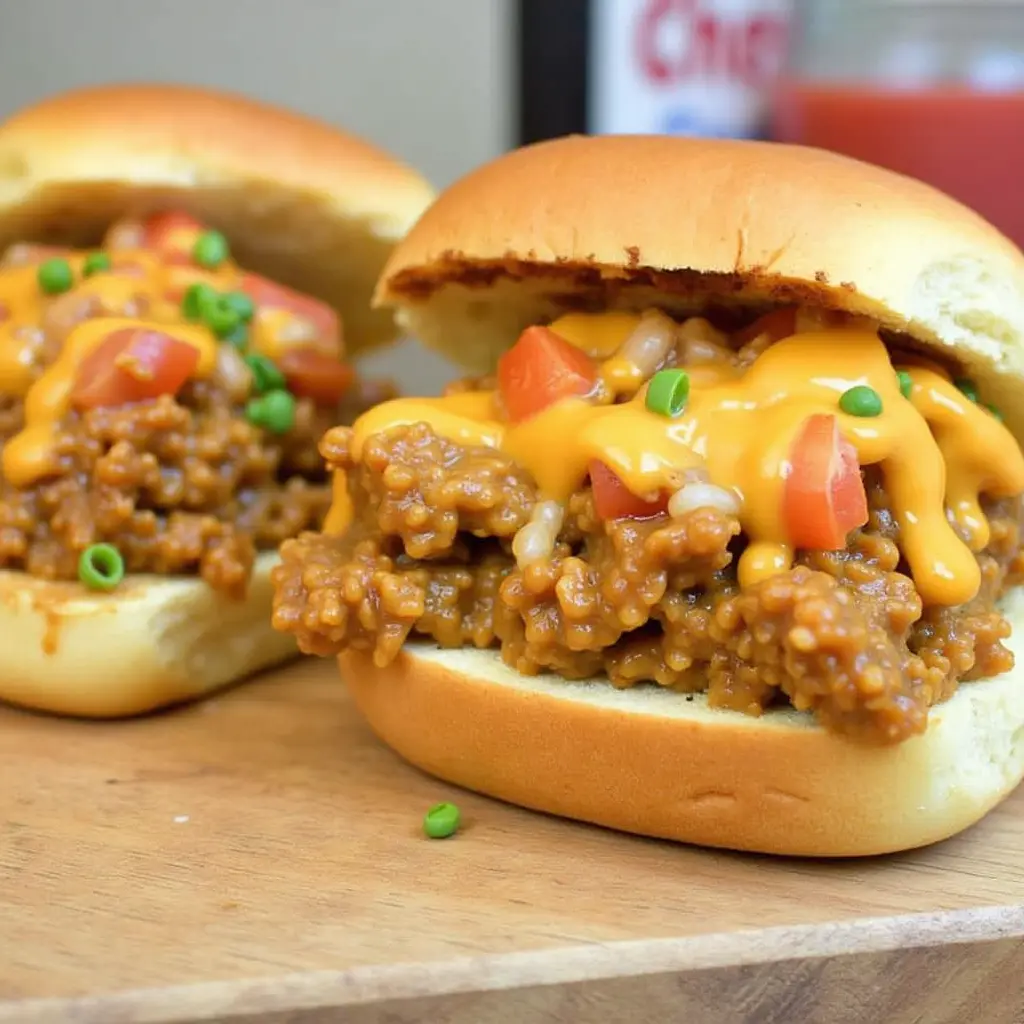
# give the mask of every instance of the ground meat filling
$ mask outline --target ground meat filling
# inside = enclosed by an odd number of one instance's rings
[[[284,434],[262,429],[247,419],[246,404],[253,396],[251,375],[239,352],[224,341],[211,377],[190,380],[174,395],[65,413],[53,436],[57,470],[25,488],[0,479],[0,568],[23,571],[42,579],[77,580],[80,554],[91,545],[106,542],[118,547],[128,573],[199,575],[210,587],[234,597],[244,596],[257,552],[275,550],[284,539],[320,525],[330,503],[330,481],[316,444],[334,422],[349,422],[371,405],[395,394],[390,385],[357,379],[339,406],[297,396],[292,424]],[[24,350],[33,380],[38,380],[60,354],[73,328],[96,316],[141,316],[141,300],[110,306],[72,290],[44,301],[40,327],[17,329],[32,332],[32,345]],[[25,427],[25,400],[8,394],[0,397],[0,444],[5,444]],[[17,252],[11,251],[3,267],[18,265]]]
[[[118,546],[128,571],[163,574],[199,574],[212,588],[237,595],[244,592],[257,550],[273,549],[287,537],[318,526],[329,504],[329,489],[323,468],[308,457],[333,414],[305,401],[298,403],[295,427],[284,440],[273,439],[246,421],[242,412],[217,385],[195,381],[176,396],[68,415],[57,441],[61,471],[30,488],[19,489],[6,482],[0,483],[0,566],[48,579],[76,579],[79,553],[93,543],[108,541]]]
[[[275,626],[295,634],[304,650],[325,656],[346,647],[371,652],[378,666],[391,662],[409,637],[428,637],[445,647],[496,647],[506,663],[525,675],[549,670],[570,681],[604,674],[618,688],[652,683],[684,692],[706,692],[711,706],[756,714],[778,705],[813,713],[825,728],[865,742],[898,742],[924,730],[928,708],[950,696],[961,681],[997,675],[1013,667],[1013,655],[1004,645],[1011,628],[995,606],[1002,592],[1022,579],[1021,530],[1024,507],[1018,498],[984,504],[992,528],[988,546],[977,555],[983,582],[975,599],[958,607],[924,606],[900,554],[899,531],[881,475],[874,466],[863,470],[870,521],[851,534],[845,552],[801,554],[792,569],[741,590],[735,565],[746,544],[736,517],[708,507],[649,520],[599,518],[589,483],[570,498],[552,556],[520,568],[512,551],[512,538],[530,519],[538,494],[528,475],[500,450],[458,445],[421,424],[393,428],[368,440],[358,460],[352,456],[352,429],[329,430],[320,447],[329,465],[346,473],[356,519],[343,537],[309,533],[285,543],[276,577]]]
[[[490,449],[460,448],[420,424],[377,437],[359,465],[349,459],[350,428],[332,429],[322,444],[326,458],[349,473],[361,518],[344,539],[309,533],[285,544],[277,581],[276,626],[294,632],[309,653],[330,654],[345,646],[373,652],[377,664],[390,663],[409,636],[428,636],[445,647],[498,645],[504,660],[523,674],[550,670],[570,680],[605,673],[616,687],[652,681],[681,691],[707,691],[712,706],[757,713],[781,701],[816,714],[823,725],[850,736],[897,741],[922,730],[927,707],[950,696],[959,680],[995,675],[1013,667],[1012,655],[1003,644],[1011,629],[993,603],[1005,587],[1021,580],[1021,504],[1013,500],[991,505],[992,542],[979,556],[984,582],[978,597],[966,606],[924,609],[910,578],[901,572],[895,525],[878,475],[867,470],[872,519],[843,553],[807,555],[791,570],[741,592],[731,570],[740,542],[738,521],[707,508],[667,521],[599,520],[588,488],[574,495],[553,558],[522,571],[511,556],[510,537],[527,521],[536,493],[511,460]]]

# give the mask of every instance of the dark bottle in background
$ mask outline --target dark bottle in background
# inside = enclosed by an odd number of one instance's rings
[[[754,138],[767,136],[769,97],[784,67],[793,6],[792,0],[519,0],[519,143],[524,143],[571,133],[657,133]]]

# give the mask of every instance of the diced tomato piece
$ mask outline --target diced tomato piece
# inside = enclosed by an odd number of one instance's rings
[[[150,399],[166,394],[175,394],[194,372],[199,360],[199,351],[193,346],[160,331],[128,327],[113,331],[81,362],[71,397],[72,404],[80,409],[114,406]]]
[[[181,251],[190,251],[197,238],[206,229],[201,222],[187,213],[176,211],[169,211],[155,214],[147,218],[144,223],[144,232],[145,244],[147,248]]]
[[[762,335],[767,334],[773,343],[790,336],[796,332],[796,310],[793,306],[774,310],[760,317],[752,323],[734,334],[735,339],[741,346],[749,343]]]
[[[605,520],[626,518],[643,519],[654,517],[667,511],[668,497],[664,496],[654,501],[648,501],[633,494],[617,474],[602,462],[594,460],[590,464],[589,469],[595,508],[599,517]]]
[[[242,276],[241,290],[248,294],[258,308],[262,306],[273,309],[287,310],[311,322],[314,326],[320,339],[335,348],[339,348],[341,341],[341,330],[337,314],[328,304],[256,274],[245,272]]]
[[[597,368],[592,358],[547,327],[536,326],[525,329],[514,345],[499,358],[497,368],[498,388],[507,417],[513,424],[528,419],[561,399],[585,396],[593,390],[597,377]]]
[[[837,419],[834,415],[820,414],[809,418],[794,443],[791,456],[791,469],[784,486],[784,518],[790,541],[797,548],[831,551],[844,549],[848,533],[868,522],[868,506],[856,450],[840,433]]]
[[[354,368],[333,357],[312,349],[295,349],[285,353],[278,361],[278,367],[286,379],[290,390],[297,396],[307,397],[319,404],[330,405],[336,403],[347,393],[355,378]]]

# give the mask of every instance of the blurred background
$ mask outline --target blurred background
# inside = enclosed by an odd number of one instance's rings
[[[369,0],[0,0],[0,117],[47,94],[84,84],[135,80],[176,81],[234,89],[319,116],[375,141],[420,168],[438,187],[516,144],[570,132],[658,132],[785,139],[833,148],[928,180],[973,206],[1024,247],[1024,0]],[[374,358],[372,368],[395,376],[402,385],[435,392],[452,370],[414,347],[403,346]]]

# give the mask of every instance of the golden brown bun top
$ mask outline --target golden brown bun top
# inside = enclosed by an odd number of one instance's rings
[[[317,120],[230,93],[172,85],[114,85],[64,92],[17,113],[0,126],[0,247],[21,240],[95,244],[114,218],[174,207],[195,214],[226,233],[241,264],[331,302],[342,313],[349,352],[387,340],[395,333],[390,315],[369,310],[373,285],[392,247],[434,197],[431,187],[420,175],[380,149]]]
[[[422,339],[473,370],[486,370],[522,327],[584,300],[634,308],[652,302],[680,312],[698,306],[714,293],[727,303],[803,302],[867,315],[926,344],[954,348],[966,363],[1016,375],[1024,372],[1024,257],[1012,243],[978,215],[946,195],[918,181],[826,151],[764,142],[643,136],[573,136],[520,148],[474,171],[444,191],[391,255],[375,295],[378,303],[401,307],[401,319]]]

